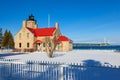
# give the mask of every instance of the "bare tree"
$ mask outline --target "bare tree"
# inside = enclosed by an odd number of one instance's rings
[[[55,52],[56,44],[54,38],[52,40],[50,37],[46,37],[44,40],[46,47],[46,51],[48,55],[48,57],[50,57],[51,58],[53,54],[54,50]]]

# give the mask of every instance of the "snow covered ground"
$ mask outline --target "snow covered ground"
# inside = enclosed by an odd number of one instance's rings
[[[85,63],[85,61],[91,61],[98,62],[102,65],[110,65],[119,67],[120,65],[120,52],[116,52],[111,50],[74,50],[70,52],[55,52],[53,56],[53,58],[49,58],[47,55],[47,53],[43,52],[39,52],[27,53],[23,54],[15,53],[9,53],[9,54],[8,56],[7,53],[0,53],[0,55],[2,54],[6,54],[5,56],[3,55],[4,56],[0,56],[1,57],[7,59],[13,59],[17,61],[23,61],[21,62],[30,61],[28,60],[33,61],[42,61],[57,62],[67,64],[78,64]],[[19,55],[16,55],[17,54]]]
[[[22,53],[4,52],[6,53],[1,52],[0,55],[0,80],[7,80],[10,78],[12,80],[18,79],[23,80],[23,79],[30,80],[40,80],[38,79],[47,80],[59,80],[59,78],[62,78],[58,75],[63,75],[64,73],[64,78],[65,76],[66,80],[81,80],[79,79],[88,80],[120,80],[120,76],[119,78],[120,72],[120,52],[116,52],[112,50],[74,50],[70,52],[55,52],[52,59],[48,57],[46,52],[40,52],[26,53]],[[54,63],[69,64],[82,64],[86,65],[84,67],[82,66],[68,66],[59,65],[61,66],[55,65],[48,65],[38,64],[39,62],[35,64],[27,64],[25,63],[29,61],[45,61]],[[100,66],[104,66],[106,65],[110,67],[99,67]],[[9,63],[14,63],[16,64],[9,65]],[[9,59],[12,61],[3,61],[6,60]],[[10,76],[9,78],[4,76]],[[114,67],[116,66],[117,68]],[[98,67],[96,67],[97,65]],[[64,70],[63,68],[64,66]],[[9,72],[10,74],[8,74]],[[11,76],[9,75],[11,74]],[[49,77],[50,76],[52,77]],[[69,77],[70,76],[72,77]]]

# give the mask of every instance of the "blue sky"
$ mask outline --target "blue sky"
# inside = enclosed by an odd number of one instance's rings
[[[14,35],[21,29],[22,25],[22,21],[27,19],[28,17],[28,15],[32,14],[34,15],[39,27],[46,27],[48,24],[48,14],[50,14],[50,26],[55,26],[55,23],[58,22],[60,26],[60,31],[61,29],[62,34],[67,36],[75,42],[103,42],[104,38],[106,38],[110,43],[115,44],[120,44],[120,35],[119,37],[120,31],[120,1],[118,0],[0,0],[0,27],[4,28],[3,29],[3,33],[6,29],[9,29],[13,34]]]

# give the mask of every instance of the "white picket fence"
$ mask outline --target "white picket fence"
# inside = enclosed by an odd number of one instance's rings
[[[33,61],[19,62],[16,61],[11,59],[0,59],[0,80],[120,80],[120,67],[117,68],[112,66],[90,66],[83,64],[63,64],[55,62],[54,63],[52,62],[37,61]]]

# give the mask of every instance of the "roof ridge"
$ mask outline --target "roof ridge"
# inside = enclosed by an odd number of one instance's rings
[[[27,27],[28,30],[32,32],[35,36],[53,36],[53,34],[56,29],[56,27],[44,28],[37,28],[35,29]]]
[[[42,28],[35,28],[38,29],[44,29],[53,28],[57,28],[55,27],[44,27]]]

